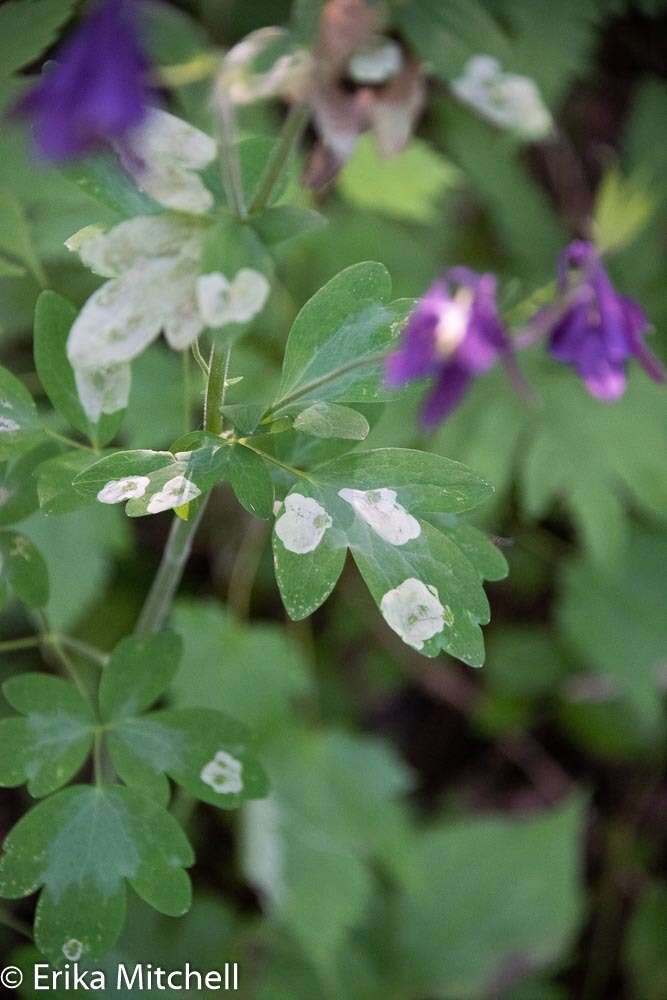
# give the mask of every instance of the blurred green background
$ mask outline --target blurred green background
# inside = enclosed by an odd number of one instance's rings
[[[664,690],[667,682],[667,396],[640,371],[633,371],[625,397],[611,407],[590,398],[572,372],[549,361],[538,347],[520,358],[536,397],[530,405],[516,397],[500,371],[481,378],[460,410],[430,438],[418,431],[415,402],[397,403],[376,416],[370,444],[417,445],[462,461],[494,483],[496,495],[479,519],[509,559],[510,578],[488,588],[492,609],[486,665],[477,672],[445,658],[429,662],[402,645],[377,614],[350,564],[329,602],[308,622],[287,623],[274,585],[267,528],[243,513],[224,488],[215,493],[206,515],[172,621],[186,641],[186,661],[173,692],[175,703],[220,707],[254,727],[274,795],[233,815],[179,802],[197,853],[195,906],[180,922],[160,917],[137,903],[118,952],[111,959],[213,968],[239,960],[242,995],[259,1000],[342,998],[346,1000],[558,1000],[565,997],[664,1000],[667,996],[667,800]],[[657,0],[561,0],[549,5],[522,0],[418,0],[395,5],[397,30],[430,65],[429,97],[416,137],[396,159],[382,160],[365,137],[333,186],[313,201],[330,225],[283,250],[272,306],[234,353],[232,374],[245,376],[228,400],[264,399],[277,376],[287,330],[300,304],[346,265],[370,258],[388,266],[398,295],[418,296],[441,269],[458,263],[498,272],[506,315],[552,282],[557,251],[574,235],[593,234],[609,252],[608,265],[619,290],[641,301],[657,330],[650,346],[666,361],[667,11]],[[54,171],[33,164],[19,129],[3,120],[0,138],[0,253],[26,271],[0,278],[0,358],[39,395],[31,354],[32,313],[39,286],[30,273],[37,256],[56,290],[82,303],[95,281],[62,246],[75,229],[103,220],[99,208]],[[164,545],[168,518],[128,521],[118,509],[100,508],[23,522],[50,564],[52,623],[109,649],[132,625]],[[453,100],[445,84],[457,52],[493,51],[500,38],[511,54],[511,69],[534,77],[559,126],[553,138],[530,145],[495,129]],[[193,0],[155,11],[154,57],[162,64],[182,62],[212,43],[227,47],[256,27],[290,22],[289,3]],[[136,363],[131,402],[121,439],[130,447],[164,447],[183,430],[181,361],[160,344]],[[243,112],[246,134],[276,134],[281,109],[266,104]],[[207,85],[193,83],[171,97],[179,113],[200,115]],[[0,946],[8,962],[29,964],[35,955],[0,925]],[[0,807],[0,837],[26,806],[24,793],[6,793]],[[20,607],[10,604],[0,619],[3,637],[26,634]],[[27,653],[0,658],[0,680],[40,662]],[[16,84],[0,79],[0,102],[9,104]],[[297,17],[318,6],[297,0]],[[30,902],[13,912],[30,917]]]

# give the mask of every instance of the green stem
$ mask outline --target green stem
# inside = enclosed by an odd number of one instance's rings
[[[103,668],[107,665],[109,658],[108,654],[78,638],[66,635],[58,635],[56,640],[64,647]],[[48,639],[51,641],[52,637]]]
[[[218,136],[220,151],[220,166],[222,181],[229,207],[233,214],[240,219],[245,219],[247,215],[239,156],[236,138],[236,129],[233,105],[223,92],[217,97],[217,104],[219,111]]]
[[[301,136],[309,119],[309,110],[306,105],[300,105],[294,104],[290,109],[286,117],[279,137],[271,152],[255,193],[248,208],[248,215],[256,214],[262,211],[270,202],[281,177],[284,168],[293,148]]]
[[[181,580],[191,549],[194,537],[205,508],[205,499],[191,503],[191,516],[187,521],[174,517],[159,567],[137,622],[135,633],[145,635],[160,631],[168,616],[172,602]],[[205,430],[219,435],[223,427],[221,408],[225,390],[225,377],[229,362],[229,350],[221,354],[214,345],[211,354],[205,400]]]
[[[27,649],[37,648],[42,645],[44,639],[40,636],[28,636],[4,641],[0,643],[0,653],[7,653]]]
[[[239,439],[238,444],[259,455],[267,461],[286,471],[297,478],[302,478],[314,483],[315,480],[304,471],[281,461],[270,454],[259,449],[248,443],[248,439]]]
[[[342,365],[332,371],[314,379],[276,401],[270,408],[266,410],[261,423],[268,422],[268,418],[282,409],[316,389],[335,380],[342,375],[359,368],[377,364],[385,359],[387,353],[380,352],[353,360]]]
[[[95,453],[97,449],[61,434],[45,426],[44,429],[45,433],[56,440],[66,444],[70,447]]]

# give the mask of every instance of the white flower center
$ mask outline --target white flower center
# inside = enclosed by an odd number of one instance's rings
[[[441,307],[440,316],[435,332],[436,348],[437,354],[444,358],[449,357],[457,348],[465,337],[469,323],[473,300],[473,293],[469,288],[461,287],[450,300],[449,298]]]

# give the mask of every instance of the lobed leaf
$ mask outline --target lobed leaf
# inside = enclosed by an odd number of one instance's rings
[[[41,674],[24,674],[4,682],[3,692],[9,704],[25,717],[0,720],[0,786],[14,787],[27,782],[29,794],[41,798],[66,784],[84,763],[92,748],[95,720],[89,707],[72,683],[59,678]]]

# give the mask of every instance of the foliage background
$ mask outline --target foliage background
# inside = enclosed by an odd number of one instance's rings
[[[287,624],[273,581],[266,528],[242,513],[223,488],[209,506],[172,621],[186,641],[186,662],[172,693],[175,704],[221,707],[254,726],[282,813],[261,801],[231,815],[201,806],[186,819],[197,853],[195,906],[181,922],[159,917],[137,904],[115,959],[216,968],[225,960],[240,960],[243,994],[255,998],[510,998],[617,997],[659,1000],[667,995],[664,930],[667,923],[665,739],[667,507],[665,392],[635,371],[623,401],[608,407],[587,396],[576,377],[535,353],[523,361],[539,399],[530,407],[515,397],[500,373],[486,376],[447,425],[429,439],[416,430],[415,403],[396,404],[378,417],[370,443],[424,447],[464,462],[496,485],[479,523],[499,540],[510,565],[510,578],[488,588],[493,612],[485,668],[475,672],[445,657],[427,662],[396,640],[377,615],[351,564],[329,602],[309,622]],[[666,11],[657,0],[563,0],[548,7],[523,0],[417,1],[401,6],[403,29],[434,70],[428,106],[414,142],[393,161],[380,161],[366,139],[319,206],[330,226],[283,251],[272,306],[234,355],[232,375],[244,374],[244,397],[276,380],[286,332],[300,305],[333,274],[358,260],[379,259],[390,269],[397,295],[417,296],[442,267],[459,262],[500,274],[506,311],[552,280],[555,254],[572,234],[593,231],[610,250],[609,267],[621,290],[641,301],[657,328],[652,346],[665,360],[667,148]],[[40,266],[54,289],[82,302],[95,284],[63,247],[64,238],[90,221],[90,202],[60,175],[32,164],[19,129],[3,120],[0,142],[0,257],[25,272],[0,277],[1,360],[39,394],[31,353],[31,326]],[[116,508],[47,517],[34,513],[22,526],[47,557],[52,583],[50,616],[56,626],[110,649],[131,627],[163,547],[168,517],[128,522]],[[448,61],[457,50],[492,51],[508,45],[514,70],[534,76],[561,127],[557,138],[528,147],[485,124],[447,95]],[[256,27],[290,21],[288,3],[194,0],[170,6],[154,39],[158,63],[182,62],[210,42],[228,46]],[[183,430],[180,360],[156,345],[138,361],[123,437],[128,446],[164,447]],[[264,105],[243,119],[248,134],[276,133],[280,117]],[[34,957],[16,934],[0,926],[0,945],[14,965]],[[9,104],[15,87],[5,38],[0,43],[0,101]],[[23,810],[23,792],[2,796],[0,836]],[[0,679],[37,666],[33,653],[0,658]],[[13,603],[2,612],[2,636],[24,635],[27,625]],[[192,114],[202,103],[202,84],[179,89],[175,106]],[[418,29],[422,17],[444,18],[439,47]],[[42,48],[54,41],[61,22],[54,16]]]

